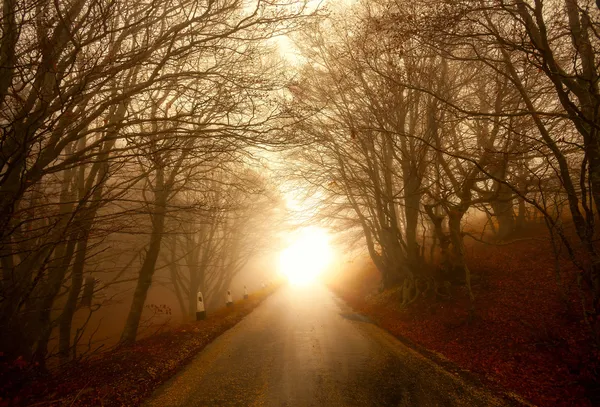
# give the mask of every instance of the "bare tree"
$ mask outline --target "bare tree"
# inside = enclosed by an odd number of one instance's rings
[[[72,323],[84,277],[90,273],[92,257],[100,252],[91,249],[107,235],[136,227],[127,217],[150,215],[152,230],[143,262],[138,286],[124,337],[126,344],[135,340],[136,323],[155,269],[169,204],[175,194],[183,192],[195,165],[209,160],[228,162],[232,153],[254,145],[285,142],[274,133],[278,111],[267,95],[279,86],[278,66],[265,59],[268,39],[295,28],[307,13],[305,1],[287,1],[274,4],[260,0],[249,3],[236,0],[133,3],[96,1],[54,2],[36,0],[2,3],[0,110],[0,263],[3,277],[0,286],[0,346],[9,357],[23,356],[43,361],[49,354],[48,343],[55,328],[60,326],[59,354],[66,361],[74,343]],[[116,274],[114,285],[123,273]]]

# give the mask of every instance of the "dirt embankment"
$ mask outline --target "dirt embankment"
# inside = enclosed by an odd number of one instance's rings
[[[393,290],[378,294],[379,280],[377,270],[369,263],[347,265],[349,269],[331,280],[330,287],[356,310],[368,316],[393,334],[448,359],[458,367],[474,373],[486,383],[503,391],[515,393],[539,406],[585,406],[600,405],[600,361],[598,353],[592,346],[591,334],[583,320],[574,271],[564,264],[560,276],[556,274],[549,244],[541,239],[532,239],[509,245],[501,246],[470,244],[468,248],[468,261],[474,275],[475,317],[469,318],[469,301],[467,293],[462,287],[453,287],[451,296],[447,298],[436,297],[431,293],[405,309],[400,309]]]
[[[24,380],[15,383],[14,379],[20,376],[19,370],[26,371],[30,366],[15,364],[9,367],[5,366],[3,377],[0,381],[0,407],[40,405],[51,406],[137,406],[159,386],[166,381],[201,350],[218,336],[233,326],[248,314],[277,288],[272,287],[250,295],[248,299],[235,302],[233,307],[222,309],[208,316],[206,320],[182,325],[138,341],[133,347],[116,349],[98,355],[92,359],[67,368],[54,375],[34,378],[30,376]]]

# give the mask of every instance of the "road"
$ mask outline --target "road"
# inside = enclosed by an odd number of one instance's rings
[[[325,288],[319,285],[304,288],[282,287],[247,317],[208,346],[182,371],[155,392],[146,407],[195,406],[273,406],[279,407],[329,406],[507,406],[484,389],[465,382],[409,348],[387,333],[353,313],[346,305]]]

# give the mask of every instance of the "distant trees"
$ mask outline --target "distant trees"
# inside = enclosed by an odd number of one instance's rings
[[[136,289],[122,341],[126,344],[134,342],[141,313],[164,243],[165,228],[172,213],[191,209],[174,207],[182,194],[194,195],[192,208],[204,205],[202,188],[211,185],[207,168],[233,169],[226,163],[239,162],[249,146],[284,143],[273,122],[281,113],[269,94],[281,86],[280,66],[268,54],[268,39],[297,27],[307,13],[305,1],[285,1],[274,4],[260,0],[245,2],[234,0],[135,2],[98,0],[62,2],[19,0],[2,3],[0,58],[0,245],[0,349],[9,359],[19,356],[43,364],[50,353],[49,342],[56,331],[60,336],[58,350],[64,362],[76,355],[72,325],[84,280],[107,265],[96,257],[106,250],[113,251],[116,263],[122,263],[117,250],[104,243],[116,233],[148,234],[136,280]]]
[[[210,184],[204,188],[202,204],[191,210],[176,214],[170,219],[170,223],[166,236],[168,250],[164,250],[162,262],[169,268],[169,281],[177,297],[184,318],[194,318],[196,313],[196,293],[201,290],[204,294],[207,305],[217,307],[223,305],[223,298],[233,279],[250,260],[267,248],[272,250],[275,246],[274,241],[277,229],[282,224],[276,212],[279,203],[273,189],[261,175],[248,168],[225,172],[223,168],[215,169],[213,178],[206,181]],[[180,197],[179,205],[189,207],[189,194]]]
[[[407,2],[399,0],[357,1],[351,13],[330,17],[304,38],[303,56],[308,59],[290,92],[292,108],[302,120],[297,130],[316,144],[315,148],[297,153],[300,171],[323,202],[321,214],[339,225],[351,223],[362,230],[369,252],[382,277],[385,288],[400,284],[403,305],[409,303],[430,286],[443,291],[443,281],[464,283],[470,289],[470,271],[465,259],[463,238],[468,235],[480,239],[465,222],[466,215],[478,213],[484,215],[495,240],[508,240],[534,216],[542,216],[565,253],[581,270],[582,300],[587,321],[595,321],[600,310],[595,221],[597,214],[595,153],[598,124],[598,11],[592,1],[567,0],[563,2],[521,1]],[[572,240],[564,220],[565,206],[573,222],[578,242]],[[320,168],[324,173],[316,174],[312,168]]]
[[[20,356],[43,365],[55,345],[63,363],[78,356],[73,317],[83,304],[93,314],[89,294],[129,279],[135,286],[122,343],[134,343],[149,288],[159,269],[163,270],[184,314],[193,315],[195,292],[202,289],[215,302],[244,264],[265,245],[279,202],[268,180],[250,164],[257,147],[300,145],[290,155],[298,165],[288,173],[319,200],[318,214],[340,230],[359,231],[386,287],[400,286],[401,304],[408,305],[426,291],[445,292],[448,283],[465,284],[472,297],[470,268],[465,256],[464,237],[507,242],[533,218],[543,219],[551,232],[557,254],[569,257],[577,267],[585,319],[597,333],[600,328],[600,255],[595,243],[600,184],[598,54],[600,25],[597,7],[591,0],[565,0],[556,2],[475,0],[436,2],[389,0],[357,1],[350,12],[311,23],[300,41],[305,60],[289,85],[281,65],[269,54],[269,40],[306,22],[307,1],[182,0],[162,2],[6,0],[1,5],[0,87],[0,350],[10,359]],[[485,231],[475,230],[466,220],[476,213],[483,220]],[[110,278],[103,284],[93,283],[103,269]],[[85,280],[87,297],[81,298]]]
[[[580,243],[573,242],[567,234],[561,218],[548,212],[547,197],[533,197],[527,189],[531,183],[526,179],[517,180],[512,176],[502,178],[488,170],[488,175],[520,198],[528,201],[544,214],[545,220],[567,249],[566,254],[581,268],[584,310],[587,318],[597,325],[597,316],[600,309],[600,285],[597,250],[593,242],[596,231],[594,226],[598,208],[596,155],[598,127],[597,113],[600,100],[598,96],[598,16],[596,5],[590,1],[567,0],[563,2],[545,3],[537,0],[532,2],[468,2],[452,10],[448,8],[433,10],[429,21],[420,20],[418,26],[423,28],[425,41],[444,57],[454,61],[484,66],[507,82],[507,91],[514,102],[504,105],[496,115],[504,117],[505,127],[514,147],[509,152],[518,151],[521,156],[524,150],[533,159],[527,163],[528,178],[532,181],[540,178],[540,171],[550,167],[561,182],[554,192],[565,198]],[[582,246],[585,253],[584,259],[575,254],[574,246]],[[544,192],[546,188],[538,183],[537,188]],[[523,174],[523,164],[521,160],[519,170]],[[519,123],[518,117],[527,118]]]

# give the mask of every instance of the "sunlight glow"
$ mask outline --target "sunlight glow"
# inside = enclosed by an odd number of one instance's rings
[[[281,252],[279,261],[280,273],[284,275],[292,285],[306,285],[315,281],[330,263],[334,254],[329,243],[330,238],[325,230],[317,227],[308,227],[301,230],[297,238],[291,245]]]

